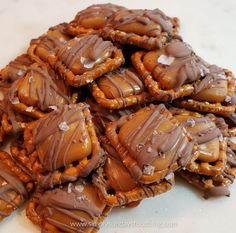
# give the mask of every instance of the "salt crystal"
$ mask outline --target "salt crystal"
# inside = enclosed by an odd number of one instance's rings
[[[2,186],[4,186],[8,184],[6,183],[8,182],[4,181],[2,182]]]
[[[172,64],[174,62],[175,58],[170,56],[162,55],[158,58],[157,62],[158,60],[158,63],[165,65],[169,65],[168,66]]]
[[[77,200],[80,201],[84,201],[88,200],[86,196],[83,195],[83,196],[76,197]]]
[[[53,105],[52,105],[47,108],[49,108],[53,110],[57,110],[57,106]]]
[[[152,149],[151,147],[148,147],[147,150],[148,153],[151,153]]]
[[[32,112],[33,110],[33,106],[28,106],[30,107],[27,107],[25,111],[28,112]]]
[[[18,97],[14,97],[11,101],[11,102],[13,105],[17,104],[21,103],[20,102]]]
[[[187,102],[192,103],[194,101],[192,99],[188,99]]]
[[[193,119],[188,119],[187,121],[187,125],[188,123],[190,127],[194,127],[195,125],[195,120]]]
[[[231,98],[232,100],[231,96],[228,96],[228,94],[225,98],[225,102],[229,103],[230,101],[231,103]]]
[[[84,67],[88,69],[92,68],[94,65],[94,63],[92,62],[90,63],[88,63],[84,64]]]
[[[136,151],[138,152],[143,148],[144,144],[140,143],[136,145]]]
[[[18,76],[22,76],[23,75],[23,71],[21,70],[20,69],[17,73]]]
[[[33,82],[33,76],[30,76],[28,79],[30,84],[31,83]]]
[[[67,46],[67,50],[70,50],[72,47],[71,46]]]
[[[86,61],[86,58],[82,56],[81,56],[80,60],[82,64]]]
[[[59,129],[63,131],[68,131],[69,129],[69,127],[65,121],[61,122],[59,125]]]
[[[223,79],[227,79],[226,75],[222,73],[221,73],[217,75],[219,78]]]
[[[75,190],[79,192],[83,192],[84,188],[84,186],[80,184],[76,185],[75,186]]]
[[[222,142],[224,138],[223,139],[223,135],[220,135],[219,137],[219,141]]]
[[[165,178],[166,180],[170,180],[175,176],[173,175],[175,174],[172,173],[168,174]]]
[[[68,191],[67,189],[68,193],[69,193],[73,192],[72,191],[73,184],[71,183],[69,183],[68,186]]]
[[[152,176],[154,174],[155,168],[153,166],[149,165],[144,165],[143,172],[146,176],[147,175]]]

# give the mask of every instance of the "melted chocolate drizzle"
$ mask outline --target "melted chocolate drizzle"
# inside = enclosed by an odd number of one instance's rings
[[[41,110],[43,111],[47,110],[49,106],[58,106],[62,103],[57,103],[57,98],[58,96],[62,97],[65,101],[66,103],[70,103],[71,102],[68,96],[62,92],[56,84],[55,75],[51,71],[51,75],[45,67],[36,67],[32,66],[28,68],[28,71],[30,75],[30,77],[28,81],[29,85],[29,98],[33,98],[32,91],[33,93],[33,88],[35,88],[38,101],[37,107]],[[18,80],[14,82],[9,90],[9,100],[10,102],[15,98],[17,90],[17,86],[20,80],[18,78]],[[34,73],[36,73],[40,74],[41,80],[40,78],[41,84],[39,87],[35,87],[33,77],[34,77]],[[31,82],[30,78],[32,78]]]
[[[176,89],[187,83],[191,83],[197,80],[201,79],[201,75],[205,74],[206,70],[207,70],[206,63],[191,50],[185,43],[180,41],[174,40],[167,45],[164,49],[164,54],[175,59],[169,66],[163,66],[164,69],[159,73],[157,79],[160,80],[160,84],[162,84],[161,80],[165,78],[165,76],[171,76],[172,80],[168,85],[168,88],[163,86],[164,89]],[[155,69],[161,65],[158,61],[157,64],[153,69],[151,73],[154,74]]]
[[[155,10],[125,10],[115,13],[110,23],[114,29],[123,30],[125,30],[123,26],[131,25],[134,23],[139,23],[140,27],[144,26],[150,28],[144,29],[143,35],[144,34],[153,37],[160,35],[162,32],[166,32],[167,34],[172,35],[174,26],[172,24],[170,20],[163,12],[158,9],[153,9]],[[134,35],[131,33],[132,29],[132,25],[129,32],[132,37]],[[155,25],[155,27],[150,25],[151,23]]]
[[[96,207],[92,200],[89,199],[87,195],[82,192],[77,191],[74,185],[71,183],[67,185],[68,191],[65,188],[61,189],[57,188],[53,190],[45,192],[39,199],[39,205],[46,208],[47,212],[45,220],[56,227],[66,232],[84,232],[83,228],[84,229],[92,227],[96,228],[100,227],[96,223],[95,218],[102,216],[102,210]],[[71,218],[71,222],[79,223],[77,227],[75,224],[75,226],[63,223],[58,220],[54,219],[52,215],[55,210],[66,216]],[[84,212],[89,215],[91,220],[88,219],[79,215],[76,211],[80,211]],[[70,189],[68,186],[71,185]]]
[[[6,166],[1,163],[0,164],[0,175],[7,183],[6,185],[2,185],[0,188],[0,199],[16,208],[18,207],[12,198],[11,194],[9,193],[13,191],[22,196],[22,200],[28,196],[27,192],[21,180],[8,169],[7,168]],[[6,217],[4,216],[8,216],[8,214],[3,211],[0,211],[0,215]]]
[[[78,37],[77,37],[67,43],[58,53],[59,60],[56,65],[57,66],[62,63],[64,63],[67,67],[67,68],[71,69],[74,64],[74,63],[79,61],[81,65],[80,69],[77,74],[79,74],[83,73],[85,69],[91,69],[95,64],[100,63],[100,61],[104,52],[105,51],[109,51],[110,55],[111,54],[113,50],[113,46],[111,42],[109,41],[105,41],[100,37],[96,35],[83,35]]]
[[[33,131],[33,143],[36,149],[47,139],[49,140],[46,147],[45,152],[46,155],[41,162],[44,167],[49,167],[50,172],[57,169],[57,165],[59,157],[59,153],[63,155],[63,163],[66,167],[66,161],[69,153],[67,153],[75,138],[78,137],[78,133],[80,130],[80,124],[76,127],[68,140],[64,141],[65,131],[59,129],[59,124],[65,121],[68,127],[73,123],[78,122],[82,124],[86,124],[85,121],[91,117],[86,118],[83,114],[82,117],[77,113],[82,111],[86,108],[88,108],[88,105],[65,105],[50,113],[48,117],[40,119],[37,123]]]
[[[129,151],[133,158],[138,161],[138,163],[141,168],[145,165],[151,165],[155,159],[170,151],[172,157],[171,164],[177,161],[183,165],[188,159],[192,152],[193,148],[193,143],[189,141],[183,131],[183,126],[172,124],[171,128],[166,132],[162,131],[158,131],[158,127],[165,124],[170,122],[170,119],[166,117],[163,113],[168,111],[163,104],[157,106],[151,105],[146,109],[151,113],[143,119],[139,126],[132,130],[128,131],[126,135],[122,138],[122,142]]]

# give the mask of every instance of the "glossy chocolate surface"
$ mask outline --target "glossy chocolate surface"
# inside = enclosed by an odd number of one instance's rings
[[[91,141],[86,124],[86,120],[90,118],[90,116],[84,116],[83,110],[89,106],[85,105],[64,105],[50,113],[48,117],[38,120],[33,131],[33,143],[37,151],[39,158],[44,170],[49,171],[53,171],[70,163],[74,161],[78,161],[90,155],[92,151],[92,146]]]
[[[144,56],[143,61],[145,67],[159,83],[161,88],[167,90],[176,89],[187,83],[191,83],[199,79],[206,74],[207,70],[206,63],[202,59],[195,55],[191,48],[183,42],[177,40],[173,40],[173,41],[166,45],[163,49],[149,52]]]
[[[122,98],[142,93],[144,89],[144,86],[137,72],[132,68],[121,68],[117,70],[109,73],[100,78],[97,82],[98,86],[102,91],[105,94],[106,98],[112,99],[117,98]]]
[[[56,65],[62,63],[76,75],[80,75],[87,71],[91,70],[97,65],[103,63],[106,59],[111,57],[114,47],[110,41],[105,41],[97,35],[82,35],[69,41],[59,50],[57,55],[59,60]]]
[[[54,226],[60,231],[72,233],[73,232],[84,232],[88,233],[92,231],[92,229],[96,229],[99,227],[97,223],[98,219],[102,215],[106,205],[99,199],[96,188],[91,184],[80,181],[74,183],[70,183],[62,188],[56,188],[53,190],[47,191],[42,195],[40,195],[38,205],[37,212],[43,221],[45,221]]]
[[[182,126],[176,124],[171,118],[167,109],[162,105],[152,105],[137,112],[132,116],[132,120],[128,120],[120,129],[118,136],[121,143],[129,152],[132,157],[136,160],[140,168],[145,170],[145,166],[152,166],[157,171],[165,169],[177,161],[182,165],[185,165],[192,153],[194,143],[189,141],[184,132]]]

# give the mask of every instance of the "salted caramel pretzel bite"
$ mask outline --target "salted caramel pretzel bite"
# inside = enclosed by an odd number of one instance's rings
[[[125,7],[120,6],[113,4],[110,3],[106,4],[98,4],[92,5],[85,9],[77,13],[77,14],[74,20],[68,24],[67,28],[67,32],[72,35],[74,36],[78,35],[82,33],[100,32],[104,27],[113,15],[115,12],[126,9]]]
[[[212,64],[209,68],[205,78],[195,85],[195,90],[192,95],[186,98],[176,101],[177,106],[183,107],[187,109],[194,110],[202,112],[213,113],[225,116],[229,116],[234,113],[236,104],[235,87],[235,79],[233,75],[230,71],[220,68]]]
[[[54,65],[55,68],[68,84],[76,87],[86,85],[92,82],[97,78],[121,66],[124,62],[124,58],[121,50],[116,47],[109,41],[105,41],[97,35],[80,35],[67,42],[65,45],[58,49],[58,52],[54,56],[56,61]]]
[[[142,199],[159,195],[170,190],[174,184],[174,175],[175,174],[171,173],[167,176],[160,182],[155,182],[147,185],[143,184],[139,184],[131,175],[129,171],[122,162],[118,154],[114,148],[110,144],[106,137],[100,137],[100,141],[108,156],[104,166],[99,168],[96,173],[93,177],[93,182],[98,188],[101,199],[104,199],[107,204],[111,206],[124,206],[133,207],[137,206]]]
[[[208,71],[208,64],[195,54],[191,48],[184,42],[178,40],[174,40],[168,44],[160,50],[148,51],[138,51],[132,55],[132,62],[137,71],[139,72],[143,80],[145,85],[151,94],[153,96],[158,100],[165,102],[169,102],[173,100],[184,96],[188,96],[194,92],[194,85],[200,82],[205,79],[206,72]]]
[[[62,46],[69,40],[72,38],[65,32],[67,25],[66,23],[63,23],[50,28],[49,29],[45,34],[36,39],[31,40],[30,47],[29,47],[27,52],[31,58],[35,61],[40,64],[45,63],[45,62],[49,64],[54,64],[55,62],[56,57],[54,56],[57,49]]]
[[[128,44],[133,45],[150,50],[154,49],[158,49],[162,47],[166,43],[176,36],[179,26],[179,20],[176,18],[171,18],[167,16],[161,11],[159,9],[149,10],[133,10],[125,9],[117,12],[112,16],[110,20],[102,31],[102,35],[105,39],[109,39],[117,42],[121,44]]]
[[[185,170],[180,170],[178,173],[179,175],[192,185],[193,185],[199,189],[204,191],[204,198],[209,199],[207,198],[213,197],[224,196],[228,196],[230,195],[229,186],[233,183],[236,176],[236,158],[235,149],[234,147],[232,151],[230,145],[227,150],[227,163],[222,173],[215,176],[209,176],[198,174]]]
[[[121,68],[106,74],[92,83],[91,84],[90,88],[93,96],[99,105],[106,108],[111,109],[118,109],[139,104],[143,104],[149,102],[153,99],[151,95],[147,92],[144,85],[138,73],[134,69],[130,67],[131,68]]]
[[[29,56],[30,55],[24,54],[19,56],[15,59],[16,60],[11,61],[6,67],[0,70],[0,84],[1,90],[3,86],[4,87],[9,88],[14,81],[23,76],[24,76],[28,68],[33,62]]]
[[[134,179],[141,183],[148,184],[155,182],[159,182],[170,173],[182,167],[185,167],[195,155],[196,146],[191,137],[182,126],[172,116],[163,104],[158,105],[151,105],[142,109],[131,115],[122,117],[117,121],[109,123],[106,128],[106,134],[111,144],[115,149],[119,155],[123,163],[127,168]]]
[[[40,193],[35,194],[29,203],[26,209],[26,215],[33,223],[40,226],[43,232],[58,233],[68,232],[69,233],[94,233],[98,231],[101,224],[112,208],[106,205],[104,201],[99,199],[96,187],[90,183],[79,179],[78,181],[64,185],[40,194]]]
[[[14,156],[26,166],[35,176],[40,189],[46,189],[55,185],[69,181],[73,181],[80,177],[87,177],[93,169],[97,168],[104,159],[104,152],[101,148],[96,135],[89,110],[89,106],[83,103],[62,106],[50,113],[46,117],[28,124],[24,132],[24,143],[25,149],[19,149],[15,148]]]
[[[198,149],[199,153],[197,157],[188,164],[187,163],[186,169],[192,172],[209,176],[215,176],[222,173],[224,171],[227,161],[227,138],[222,136],[223,135],[220,129],[216,127],[216,125],[212,118],[213,117],[204,116],[196,112],[191,112],[184,109],[178,109],[174,108],[170,109],[175,119],[184,124],[187,131],[190,133],[194,140],[198,143],[199,147]]]
[[[39,65],[35,63],[28,68],[24,76],[15,81],[10,87],[6,101],[8,101],[14,111],[24,114],[37,119],[38,118],[44,117],[46,113],[62,105],[68,104],[72,102],[72,98],[70,98],[70,90],[62,80],[56,74],[53,70],[48,67],[44,65]]]
[[[33,120],[31,117],[25,116],[19,113],[14,111],[11,107],[11,103],[10,105],[9,102],[1,101],[0,104],[0,142],[4,142],[5,136],[9,135],[14,136],[12,135],[16,135],[24,130],[27,124]]]
[[[0,151],[0,221],[11,214],[14,210],[21,206],[28,198],[29,191],[32,191],[33,185],[32,181],[32,177],[26,171],[26,169],[22,169],[12,158],[7,152]]]

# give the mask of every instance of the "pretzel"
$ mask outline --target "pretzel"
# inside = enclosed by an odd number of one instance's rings
[[[226,150],[227,152],[227,137],[224,137],[220,129],[216,127],[215,121],[217,119],[213,120],[213,116],[204,116],[196,112],[188,111],[184,109],[170,109],[175,119],[177,119],[180,123],[184,124],[186,129],[193,138],[198,143],[199,147],[199,153],[197,157],[188,164],[187,163],[186,169],[192,172],[209,176],[215,176],[222,173],[224,170],[226,165],[227,159]]]
[[[85,181],[80,180],[75,182],[64,185],[64,186],[47,191],[44,193],[37,193],[30,201],[26,208],[26,215],[34,224],[39,225],[43,232],[49,232],[54,233],[71,232],[89,232],[94,233],[98,231],[100,226],[103,221],[108,215],[112,208],[106,205],[103,201],[99,199],[96,187],[92,184]]]
[[[234,113],[236,105],[235,88],[235,80],[233,74],[229,71],[225,69],[221,69],[215,66],[211,66],[210,69],[211,70],[209,76],[213,76],[209,82],[204,84],[205,85],[199,93],[194,94],[187,99],[185,98],[178,100],[175,102],[177,106],[192,110],[203,112],[212,113],[219,115],[225,116],[229,116]],[[222,84],[226,86],[222,91]]]
[[[196,146],[191,137],[186,131],[172,116],[170,112],[166,109],[164,105],[160,104],[161,105],[151,105],[142,109],[131,115],[122,117],[117,121],[109,123],[106,128],[106,134],[111,144],[115,149],[119,155],[123,163],[127,168],[135,180],[143,184],[148,184],[156,182],[159,182],[170,173],[189,163],[196,156]]]
[[[63,23],[50,28],[49,29],[45,34],[36,39],[31,40],[30,46],[27,51],[27,52],[33,61],[37,62],[38,64],[42,64],[44,65],[45,63],[50,64],[54,64],[55,62],[55,55],[54,57],[55,52],[58,48],[62,46],[71,38],[65,31],[67,24]]]
[[[115,12],[125,9],[124,7],[109,3],[107,4],[97,4],[90,6],[87,8],[77,13],[77,14],[73,21],[69,23],[66,29],[66,30],[70,35],[75,36],[80,35],[78,34],[84,33],[88,34],[89,33],[100,32],[102,28],[106,25]]]
[[[134,69],[130,68],[121,68],[118,70],[116,70],[105,75],[91,83],[90,88],[93,96],[99,105],[105,108],[112,109],[117,109],[124,108],[138,104],[143,104],[149,102],[153,99],[151,95],[146,91],[142,82],[139,76]]]
[[[124,62],[124,58],[122,52],[117,48],[109,41],[105,41],[97,35],[81,35],[69,41],[65,45],[58,49],[58,52],[54,54],[53,58],[54,62],[52,65],[57,71],[65,80],[70,86],[74,86],[76,87],[86,85],[92,82],[97,78],[121,66]]]
[[[24,132],[24,148],[12,147],[13,156],[18,160],[33,173],[38,184],[39,188],[43,190],[65,182],[76,180],[79,177],[85,177],[89,175],[92,170],[99,166],[102,162],[104,158],[104,153],[100,146],[94,130],[88,105],[82,103],[75,105],[65,105],[47,115],[46,117],[28,124]]]
[[[26,169],[21,166],[15,161],[11,157],[8,153],[4,151],[0,151],[0,191],[1,189],[0,196],[0,221],[11,214],[14,210],[18,208],[28,199],[28,195],[30,191],[32,191],[33,187],[32,178],[29,174]]]
[[[108,157],[104,166],[99,168],[96,173],[93,177],[93,182],[98,188],[101,199],[105,201],[108,205],[113,206],[124,206],[133,207],[138,205],[144,198],[153,197],[161,194],[171,189],[174,184],[174,175],[172,172],[159,183],[156,182],[151,184],[146,185],[142,185],[138,184],[136,180],[132,177],[127,169],[123,164],[114,148],[110,144],[106,137],[100,137],[100,142],[105,150],[108,154]]]
[[[171,18],[167,16],[162,12],[158,9],[150,10],[134,10],[124,9],[116,12],[104,28],[101,34],[105,39],[109,39],[117,42],[121,44],[128,44],[147,49],[149,50],[162,48],[162,46],[173,38],[179,37],[177,35],[179,26],[179,22],[178,18]]]
[[[202,81],[199,79],[205,80],[206,74],[208,71],[208,64],[195,54],[190,46],[183,42],[178,40],[173,40],[162,48],[161,50],[149,51],[139,51],[133,54],[131,58],[134,66],[141,76],[144,83],[147,88],[152,96],[161,101],[166,102],[170,102],[181,97],[188,96],[192,94],[195,89],[195,85]]]

